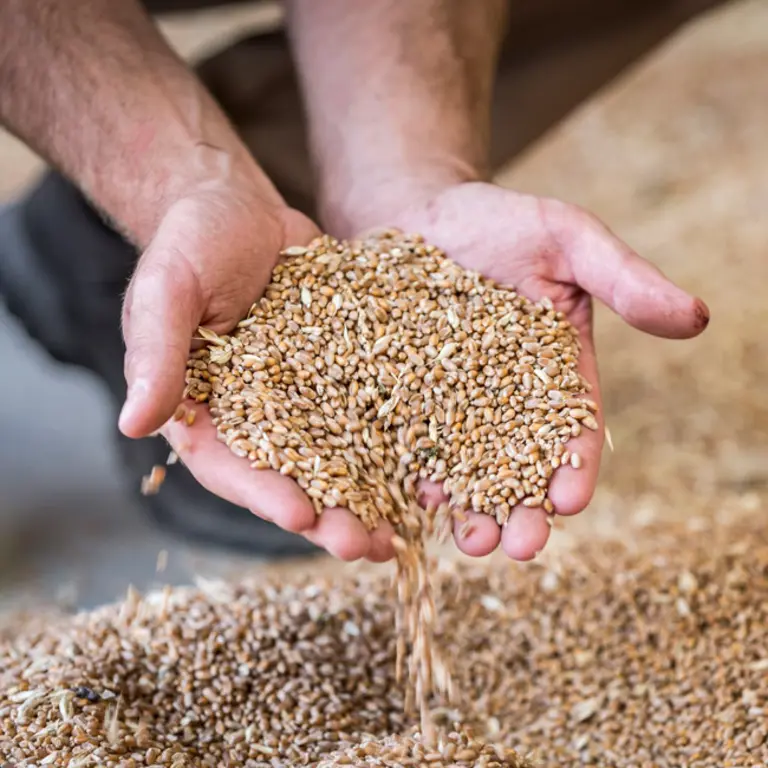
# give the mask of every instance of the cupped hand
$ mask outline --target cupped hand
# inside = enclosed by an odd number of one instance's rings
[[[255,470],[218,440],[205,404],[188,406],[197,412],[193,424],[171,418],[182,400],[189,349],[200,324],[222,334],[231,331],[263,292],[281,250],[293,245],[306,244],[319,233],[314,224],[299,212],[228,183],[193,190],[169,207],[148,247],[140,259],[124,300],[123,327],[126,347],[125,372],[129,392],[120,419],[120,428],[128,437],[142,437],[160,430],[198,481],[215,494],[287,530],[301,534],[339,558],[382,560],[391,557],[391,528],[385,527],[370,535],[359,520],[346,510],[331,509],[318,516],[298,484],[276,472]]]
[[[466,181],[420,199],[380,223],[423,235],[463,266],[514,288],[533,301],[548,296],[580,332],[582,347],[579,370],[594,388],[588,397],[601,404],[592,325],[592,297],[596,297],[638,330],[669,339],[685,339],[697,336],[709,323],[709,310],[702,300],[695,298],[670,282],[656,267],[639,256],[592,215],[577,207],[555,200],[525,195],[490,184]],[[471,513],[469,531],[462,537],[460,525],[454,534],[458,547],[467,554],[484,557],[500,545],[512,559],[531,560],[546,544],[551,529],[544,509],[519,506],[514,510],[503,530],[487,515]],[[596,484],[604,438],[603,418],[598,412],[599,431],[586,433],[568,444],[583,458],[582,469],[558,468],[548,493],[558,515],[573,515],[583,510],[591,500]],[[438,502],[446,499],[439,486],[424,486],[425,501]]]

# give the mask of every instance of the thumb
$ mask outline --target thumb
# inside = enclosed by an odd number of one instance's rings
[[[123,312],[123,330],[126,348],[125,373],[128,388],[126,400],[119,419],[119,428],[128,437],[143,437],[157,430],[172,417],[182,397],[192,337],[201,317],[202,298],[196,277],[183,258],[173,258],[173,251],[151,245],[140,260],[126,295]]]
[[[568,261],[574,282],[587,292],[602,301],[632,326],[647,333],[666,338],[681,339],[695,337],[707,327],[710,315],[707,305],[700,299],[689,294],[666,278],[658,268],[638,255],[598,220],[589,214],[580,211],[576,214],[584,218],[575,225],[572,220],[566,224],[565,219],[573,215],[573,208],[552,226]]]

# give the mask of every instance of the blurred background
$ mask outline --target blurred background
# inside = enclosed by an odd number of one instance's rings
[[[589,511],[556,529],[548,559],[586,537],[622,534],[630,528],[666,519],[694,527],[734,514],[752,514],[765,507],[768,486],[768,114],[768,2],[749,0],[724,4],[678,27],[694,2],[667,3],[676,12],[642,10],[607,14],[605,24],[560,30],[541,48],[521,52],[519,64],[502,84],[510,110],[497,128],[507,131],[509,159],[504,158],[499,182],[530,192],[560,197],[593,210],[643,255],[711,305],[712,323],[704,335],[694,342],[669,342],[642,337],[600,309],[598,313],[598,340],[607,418],[616,452],[606,454],[599,491]],[[158,582],[184,583],[194,575],[237,576],[262,564],[252,559],[181,542],[161,534],[147,517],[120,477],[112,438],[115,427],[105,391],[93,376],[52,362],[0,305],[0,341],[4,390],[0,403],[0,610],[52,603],[88,606],[118,597],[130,582],[141,589]],[[233,37],[277,24],[281,14],[278,5],[244,5],[160,18],[161,27],[181,54],[194,62],[225,47]],[[9,136],[0,133],[0,202],[9,200],[35,178],[42,166],[30,152]],[[156,574],[158,553],[167,552],[168,569]],[[668,30],[673,34],[645,53]]]

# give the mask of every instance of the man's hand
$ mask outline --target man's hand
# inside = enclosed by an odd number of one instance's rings
[[[707,325],[710,314],[705,304],[672,284],[658,269],[632,251],[593,216],[573,205],[525,195],[490,184],[471,182],[453,185],[434,195],[413,195],[411,205],[407,191],[391,195],[390,199],[400,199],[405,206],[380,223],[422,234],[460,264],[516,289],[531,300],[549,297],[558,309],[566,313],[581,335],[581,373],[594,387],[588,397],[600,404],[598,374],[592,332],[592,297],[599,299],[635,328],[664,338],[683,339],[697,336]],[[517,507],[502,531],[488,515],[471,514],[471,532],[463,539],[456,528],[457,547],[469,555],[484,556],[500,545],[512,559],[529,560],[546,545],[550,530],[543,508]],[[604,437],[603,420],[598,412],[599,432],[586,431],[567,445],[582,457],[582,469],[560,468],[554,475],[549,496],[558,515],[572,515],[584,510],[594,492]],[[428,486],[423,490],[430,501],[441,501],[445,498],[440,487]]]
[[[198,481],[212,492],[289,531],[300,533],[340,558],[382,560],[391,556],[389,526],[370,535],[359,520],[346,510],[326,510],[320,517],[296,482],[273,471],[254,470],[218,440],[206,405],[186,406],[197,412],[193,424],[171,418],[181,401],[191,341],[199,324],[221,333],[230,331],[260,296],[268,282],[280,251],[292,245],[305,244],[320,233],[312,222],[300,213],[284,206],[268,206],[259,198],[229,184],[193,192],[171,206],[140,260],[125,297],[123,322],[126,347],[126,375],[129,395],[120,418],[120,428],[127,436],[142,437],[159,429]]]
[[[161,429],[199,481],[215,493],[291,531],[297,531],[342,559],[391,557],[391,528],[369,535],[360,521],[344,510],[330,510],[319,517],[297,485],[276,473],[255,471],[221,444],[204,405],[192,426],[170,419],[181,400],[190,345],[199,323],[223,332],[233,328],[260,296],[282,248],[308,242],[318,231],[304,216],[288,208],[201,83],[168,46],[138,0],[11,0],[0,4],[0,28],[15,30],[0,49],[0,122],[68,175],[131,242],[144,251],[126,296],[124,319],[128,397],[119,424],[128,436],[140,437]]]
[[[308,107],[326,227],[341,237],[382,225],[420,233],[463,265],[516,288],[532,300],[549,296],[582,332],[582,374],[596,386],[590,396],[600,402],[591,324],[591,296],[601,299],[635,327],[661,336],[683,338],[697,335],[708,323],[708,308],[673,285],[586,212],[563,203],[526,196],[485,183],[491,97],[497,52],[506,28],[508,4],[503,0],[470,3],[463,0],[369,0],[363,4],[349,0],[289,0],[289,18]],[[550,530],[542,510],[517,508],[502,532],[490,517],[473,515],[473,533],[457,543],[467,553],[484,556],[500,543],[512,558],[529,559],[545,545]],[[574,514],[584,508],[594,491],[603,439],[601,429],[571,444],[583,458],[582,470],[559,469],[552,482],[551,498],[559,514]],[[315,40],[334,40],[332,57]],[[426,488],[427,496],[440,497],[440,489]]]

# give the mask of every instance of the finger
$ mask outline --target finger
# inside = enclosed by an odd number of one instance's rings
[[[488,515],[470,511],[466,511],[466,523],[457,520],[454,524],[453,529],[455,544],[462,553],[474,557],[484,557],[496,549],[500,540],[500,529],[495,520]],[[430,506],[435,507],[449,499],[440,484],[423,480],[419,485],[419,503],[424,507]]]
[[[313,543],[325,549],[336,558],[346,561],[354,561],[368,556],[371,546],[371,536],[363,523],[348,510],[339,508],[324,509],[316,519],[315,525],[311,529],[304,532],[305,537]]]
[[[511,559],[519,561],[527,561],[536,557],[544,548],[548,540],[551,528],[547,520],[547,514],[543,508],[530,508],[519,505],[513,511],[501,532],[501,545],[503,550]]]
[[[155,431],[172,416],[182,397],[191,339],[200,319],[202,302],[193,272],[178,265],[174,266],[167,252],[158,250],[152,245],[140,260],[126,295],[123,314],[123,331],[126,345],[125,372],[128,389],[126,401],[120,416],[119,427],[127,437],[143,437]]]
[[[176,421],[170,420],[162,429],[163,434],[189,470],[202,485],[213,493],[236,505],[241,506],[291,532],[303,533],[313,528],[317,518],[313,507],[308,498],[294,481],[272,470],[254,470],[248,462],[230,452],[226,446],[217,439],[216,432],[205,406],[195,406],[188,409],[197,415],[190,427],[185,420]]]
[[[598,424],[598,430],[594,431],[582,426],[580,435],[569,440],[565,446],[570,456],[577,456],[578,469],[573,468],[570,464],[562,466],[555,471],[549,486],[548,497],[553,504],[557,515],[574,515],[584,510],[590,502],[596,488],[604,440],[604,423],[596,355],[590,327],[580,327],[582,348],[579,358],[579,372],[593,387],[591,392],[584,396],[597,403],[598,411],[593,415]]]
[[[483,557],[489,555],[498,547],[501,537],[501,530],[495,519],[485,513],[468,512],[466,524],[458,521],[454,525],[454,540],[459,550],[465,554],[474,557]]]
[[[423,508],[432,507],[436,507],[449,499],[446,493],[445,495],[442,484],[424,480],[419,482],[418,489],[418,502]]]
[[[554,207],[549,223],[567,260],[574,281],[586,291],[603,302],[635,328],[660,337],[682,339],[694,337],[706,328],[710,315],[707,305],[700,299],[691,295],[667,279],[658,268],[639,256],[600,222],[589,214],[562,204]]]
[[[560,466],[555,472],[548,488],[548,497],[553,504],[555,513],[563,515],[574,515],[584,510],[593,496],[597,481],[604,438],[604,428],[596,356],[590,327],[588,319],[581,329],[582,349],[579,360],[579,371],[594,387],[586,396],[598,405],[598,411],[595,415],[599,429],[594,431],[583,427],[580,435],[569,440],[566,447],[569,454],[577,453],[579,468],[575,469],[570,464]],[[513,510],[501,533],[501,547],[512,560],[528,561],[536,557],[546,546],[551,530],[547,512],[542,508],[529,508],[519,504]]]
[[[369,561],[376,563],[383,563],[393,558],[396,553],[392,544],[392,538],[394,535],[394,531],[390,523],[383,521],[370,535],[370,547],[366,556]]]

